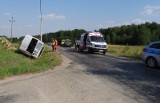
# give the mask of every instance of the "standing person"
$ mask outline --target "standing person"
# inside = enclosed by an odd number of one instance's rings
[[[55,38],[54,43],[54,51],[57,52],[58,44],[58,42]]]
[[[52,49],[54,52],[54,48],[55,42],[54,43],[55,40],[53,38],[52,45]]]

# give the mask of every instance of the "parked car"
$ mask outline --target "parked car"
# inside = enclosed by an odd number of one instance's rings
[[[52,43],[50,42],[46,44],[49,46],[52,46]]]
[[[150,68],[156,68],[160,66],[160,41],[155,41],[157,42],[151,42],[146,46],[144,48],[142,54],[142,58],[146,65]]]
[[[61,41],[61,46],[70,47],[72,46],[72,41],[70,39],[66,39]]]

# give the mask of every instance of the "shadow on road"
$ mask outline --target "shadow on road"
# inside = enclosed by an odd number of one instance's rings
[[[73,48],[71,49],[65,49],[66,52],[68,52],[66,56],[77,63],[82,64],[87,66],[86,73],[87,74],[91,74],[99,76],[105,78],[111,78],[111,80],[124,86],[135,91],[139,94],[143,96],[149,101],[151,101],[148,103],[160,103],[160,69],[150,69],[145,66],[141,61],[138,61],[134,59],[119,57],[110,56],[110,55],[105,56],[98,53],[94,54],[90,54],[86,52],[78,52],[74,49]],[[135,99],[140,100],[139,96],[132,99]],[[71,55],[73,56],[68,56]],[[76,55],[76,59],[75,57]]]
[[[113,79],[122,85],[126,86],[135,91],[139,94],[145,96],[150,102],[151,103],[160,103],[160,70],[154,70],[146,68],[144,65],[135,63],[133,62],[129,62],[129,61],[127,62],[118,62],[112,63],[113,67],[107,68],[109,67],[103,67],[95,69],[87,69],[87,73],[92,73],[92,74],[101,76],[105,77],[109,77]],[[137,99],[136,97],[135,99]]]

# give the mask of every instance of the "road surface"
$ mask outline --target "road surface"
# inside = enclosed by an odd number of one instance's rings
[[[0,103],[160,103],[160,70],[154,70],[146,68],[141,61],[121,57],[117,57],[109,55],[105,56],[99,53],[95,54],[81,53],[75,52],[74,48],[64,48],[60,47],[59,50],[62,55],[64,60],[62,64],[54,69],[55,70],[50,70],[43,73],[19,76],[5,79],[0,81]]]

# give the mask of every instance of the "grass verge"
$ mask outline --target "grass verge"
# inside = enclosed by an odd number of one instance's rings
[[[113,55],[127,57],[138,59],[141,59],[141,53],[144,46],[131,46],[125,45],[127,46],[123,45],[109,45],[108,49],[108,53]]]
[[[39,58],[35,59],[31,59],[21,54],[17,54],[14,49],[6,49],[1,43],[0,46],[0,79],[4,79],[4,78],[16,75],[27,74],[33,73],[40,72],[50,69],[52,69],[56,66],[62,63],[62,57],[56,53],[52,52],[51,48],[50,48],[47,46],[45,46],[45,49],[43,53]]]

